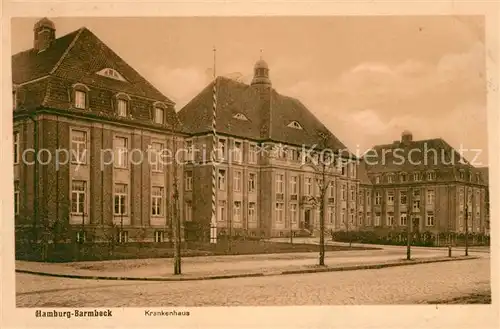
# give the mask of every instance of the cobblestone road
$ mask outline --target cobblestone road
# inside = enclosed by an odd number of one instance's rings
[[[420,303],[429,300],[440,300],[457,297],[469,293],[490,291],[490,269],[489,258],[428,264],[369,270],[292,275],[201,281],[173,282],[101,281],[57,278],[20,274],[16,274],[17,307],[121,307],[132,306],[137,307],[172,306],[203,306],[306,305],[361,304],[397,304]]]

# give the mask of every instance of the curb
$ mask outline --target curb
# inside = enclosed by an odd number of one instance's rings
[[[326,267],[306,269],[280,271],[280,270],[265,272],[234,274],[206,276],[180,277],[128,277],[106,276],[79,275],[75,274],[63,274],[43,272],[19,269],[14,270],[18,273],[30,274],[34,275],[54,277],[78,279],[97,280],[133,281],[163,281],[167,282],[186,281],[194,281],[209,280],[226,279],[252,277],[276,276],[280,275],[303,274],[344,271],[349,271],[371,269],[379,269],[391,267],[443,262],[480,259],[479,257],[471,256],[459,256],[450,258],[421,260],[402,260],[391,263],[373,264],[345,266],[333,267]]]

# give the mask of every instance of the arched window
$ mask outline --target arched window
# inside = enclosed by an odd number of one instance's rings
[[[89,92],[90,90],[86,85],[79,83],[73,85],[73,94],[72,92],[73,99],[72,103],[75,108],[80,109],[88,109],[89,107]]]
[[[289,125],[288,123],[288,127],[296,129],[300,129],[301,130],[303,129],[301,125],[296,121],[292,121]]]

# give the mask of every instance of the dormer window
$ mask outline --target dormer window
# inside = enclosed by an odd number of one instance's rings
[[[248,121],[248,119],[244,114],[240,113],[237,113],[233,115],[233,118],[244,121]]]
[[[460,170],[459,173],[459,178],[462,180],[464,180],[465,174],[463,170]]]
[[[288,127],[301,130],[303,129],[301,125],[296,121],[292,121],[289,125],[288,123]]]
[[[165,120],[165,113],[164,109],[158,106],[157,105],[154,109],[154,122],[157,124],[164,124]]]
[[[97,74],[110,78],[121,81],[126,81],[125,79],[120,73],[113,69],[109,68],[106,68],[98,72],[97,73]]]
[[[126,100],[122,99],[118,99],[117,102],[117,109],[118,115],[122,117],[126,117],[127,116],[128,108],[128,103]]]
[[[407,177],[406,173],[401,173],[400,176],[400,180],[401,182],[405,182],[407,181]]]
[[[130,97],[124,93],[120,93],[116,95],[116,114],[121,117],[128,117],[130,114]]]
[[[73,87],[73,95],[72,93],[73,98],[72,100],[74,108],[81,109],[87,109],[89,106],[89,96],[88,98],[89,88],[85,85],[80,83],[76,83]]]
[[[380,178],[381,177],[377,176],[375,178],[375,184],[380,184]]]

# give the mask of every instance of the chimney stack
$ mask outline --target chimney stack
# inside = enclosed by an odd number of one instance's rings
[[[53,22],[47,18],[43,18],[37,22],[34,26],[34,49],[40,52],[50,47],[50,46],[55,39],[55,26]]]
[[[413,138],[412,133],[410,131],[406,130],[402,133],[402,137],[401,139],[402,143],[408,143],[412,142]]]

